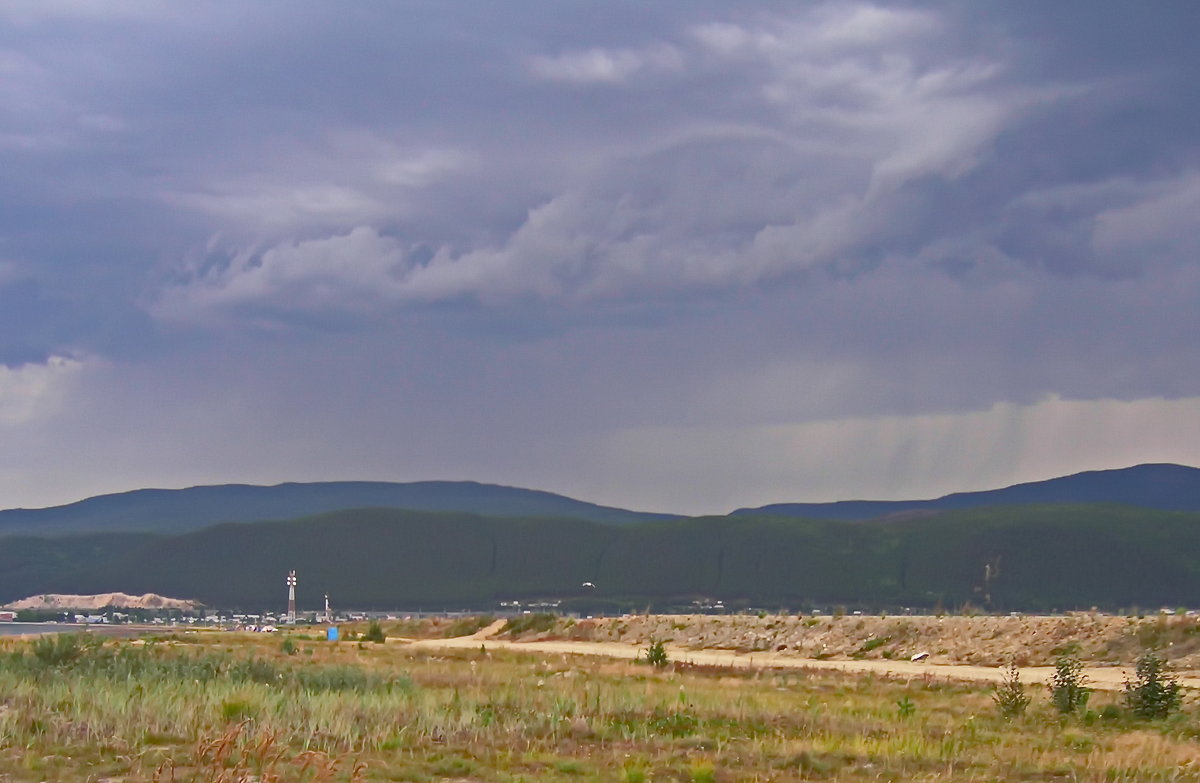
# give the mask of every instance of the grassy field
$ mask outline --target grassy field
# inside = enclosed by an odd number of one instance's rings
[[[793,672],[679,669],[569,656],[541,657],[482,649],[430,655],[396,644],[329,643],[294,635],[285,638],[214,633],[195,633],[153,641],[100,641],[58,636],[35,642],[7,641],[0,649],[0,781],[241,781],[364,780],[551,781],[1022,780],[1200,780],[1200,718],[1192,704],[1165,721],[1135,721],[1120,706],[1120,694],[1094,694],[1086,712],[1063,718],[1051,708],[1044,690],[1029,688],[1033,703],[1024,715],[1010,721],[999,716],[989,687]]]

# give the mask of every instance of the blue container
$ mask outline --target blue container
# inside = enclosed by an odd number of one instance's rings
[[[339,630],[337,626],[332,626],[327,628],[327,636],[326,634],[327,641],[339,641]]]

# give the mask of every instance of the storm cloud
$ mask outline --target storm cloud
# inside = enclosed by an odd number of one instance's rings
[[[5,3],[0,31],[0,506],[41,505],[103,491],[224,481],[467,478],[551,489],[609,503],[694,513],[783,500],[916,496],[1149,461],[1200,462],[1200,222],[1200,104],[1194,88],[1200,57],[1191,41],[1200,13],[1183,0],[1141,9],[1062,3],[558,3],[237,4],[75,3]]]

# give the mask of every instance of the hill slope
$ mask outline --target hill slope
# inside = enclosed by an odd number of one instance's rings
[[[1021,484],[994,490],[950,494],[936,499],[895,501],[868,501],[858,500],[823,503],[786,503],[739,509],[733,513],[738,515],[761,514],[825,519],[863,520],[924,510],[939,511],[1006,505],[1075,503],[1118,503],[1142,508],[1172,511],[1200,511],[1200,469],[1176,464],[1145,464],[1127,468],[1086,472],[1048,480]]]
[[[456,511],[499,516],[540,516],[573,517],[608,524],[622,524],[671,518],[672,515],[636,512],[592,504],[547,492],[471,482],[430,481],[409,483],[357,482],[290,483],[273,486],[233,485],[203,486],[177,490],[147,489],[94,497],[67,505],[41,509],[17,509],[0,511],[0,535],[51,535],[110,531],[172,533],[199,529],[220,523],[280,520],[352,508],[387,507],[426,511]]]
[[[714,517],[672,520],[653,525],[609,526],[576,519],[492,518],[466,514],[370,509],[338,512],[294,521],[223,525],[177,536],[125,536],[119,544],[103,545],[104,536],[9,540],[0,569],[0,602],[35,593],[153,592],[222,606],[267,607],[280,604],[284,573],[295,568],[300,575],[300,605],[315,608],[326,591],[340,607],[486,607],[501,599],[544,597],[658,602],[702,596],[747,601],[759,607],[848,604],[868,607],[985,604],[983,573],[989,563],[1000,572],[987,586],[993,608],[1026,610],[1187,604],[1200,594],[1200,514],[1150,511],[1114,505],[1057,505],[952,511],[930,518],[881,523],[760,517]],[[22,564],[9,543],[16,543],[37,565]]]

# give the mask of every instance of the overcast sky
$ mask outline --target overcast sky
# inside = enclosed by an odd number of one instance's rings
[[[918,497],[1158,460],[1200,465],[1200,9],[1195,2],[750,3],[706,2],[177,2],[10,0],[0,5],[0,507],[47,505],[134,487],[336,479],[470,479],[540,488],[623,507],[696,513],[788,500]]]

